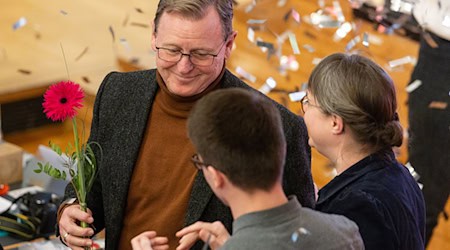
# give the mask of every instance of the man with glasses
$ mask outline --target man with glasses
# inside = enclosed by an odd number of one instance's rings
[[[194,147],[187,137],[186,128],[187,117],[193,105],[206,94],[221,88],[251,88],[225,68],[226,61],[229,57],[236,34],[232,29],[232,0],[160,0],[156,13],[152,38],[152,46],[156,53],[156,69],[125,73],[110,73],[104,80],[98,92],[94,108],[94,114],[89,141],[96,141],[102,146],[103,156],[99,164],[99,172],[88,198],[89,213],[80,212],[77,205],[65,203],[61,206],[58,216],[59,234],[63,236],[62,240],[70,247],[88,246],[93,241],[82,236],[91,236],[106,227],[106,249],[131,249],[130,239],[143,231],[151,229],[168,238],[172,250],[179,243],[175,233],[183,227],[199,220],[208,221],[220,220],[230,231],[232,219],[230,211],[212,192],[200,174],[189,166]],[[307,133],[304,121],[277,103],[283,118],[283,126],[288,146],[283,187],[287,195],[295,194],[303,206],[314,207],[314,191],[310,168],[310,149],[307,143]],[[94,228],[83,229],[77,225],[78,220],[92,223]],[[66,198],[76,197],[70,185],[66,189]],[[200,248],[200,243],[193,248]]]
[[[265,250],[282,249],[363,249],[363,243],[355,223],[342,216],[326,214],[302,207],[294,195],[287,197],[282,188],[282,176],[286,150],[286,144],[279,112],[274,105],[261,95],[237,88],[214,91],[197,102],[188,119],[188,134],[197,152],[191,159],[195,167],[204,177],[216,196],[230,208],[234,219],[233,232],[231,237],[221,222],[197,222],[176,233],[181,238],[178,250],[188,249],[200,238],[213,249]],[[155,232],[142,232],[132,240],[133,250],[161,249],[166,245],[163,237],[157,237]]]

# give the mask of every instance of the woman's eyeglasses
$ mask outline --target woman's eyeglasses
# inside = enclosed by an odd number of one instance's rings
[[[306,95],[300,100],[302,112],[305,113],[305,111],[310,107],[308,106],[319,108],[320,110],[320,107],[316,105],[311,104],[309,100],[307,95]]]

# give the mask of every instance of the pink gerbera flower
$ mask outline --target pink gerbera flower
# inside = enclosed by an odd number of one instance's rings
[[[84,93],[79,84],[69,81],[62,81],[49,87],[49,89],[45,92],[44,96],[44,100],[43,104],[44,112],[48,118],[54,121],[63,121],[68,118],[73,118],[77,113],[76,109],[83,107],[82,102],[84,97]]]

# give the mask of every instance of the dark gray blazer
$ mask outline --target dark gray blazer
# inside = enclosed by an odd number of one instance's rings
[[[92,210],[95,222],[96,233],[106,227],[106,249],[117,249],[127,202],[127,196],[132,174],[139,152],[142,139],[147,125],[147,121],[158,87],[156,80],[156,69],[124,73],[112,72],[106,76],[97,93],[89,141],[98,142],[102,147],[103,157],[99,163],[98,175],[87,201],[88,207]],[[303,206],[308,207],[314,207],[314,191],[310,165],[310,149],[307,142],[307,131],[303,119],[292,113],[284,107],[274,102],[280,110],[287,142],[287,156],[283,181],[284,190],[289,195],[296,195]],[[195,180],[184,223],[188,225],[198,220],[207,221],[221,220],[231,232],[232,219],[231,212],[213,193],[204,179],[200,170]],[[220,84],[222,88],[240,87],[257,92],[227,70],[226,70]],[[75,197],[72,186],[68,185],[66,189],[66,197]],[[200,249],[201,244],[197,244],[193,249]]]

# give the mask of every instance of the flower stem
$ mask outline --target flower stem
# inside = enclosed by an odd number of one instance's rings
[[[78,185],[78,197],[81,210],[85,212],[87,211],[86,196],[85,180],[82,156],[81,154],[81,150],[79,144],[78,130],[77,129],[76,117],[73,117],[72,120],[74,137],[74,141],[76,150],[77,166],[77,173],[78,179],[77,177]],[[81,222],[81,226],[84,228],[88,227],[88,224],[84,222]]]

